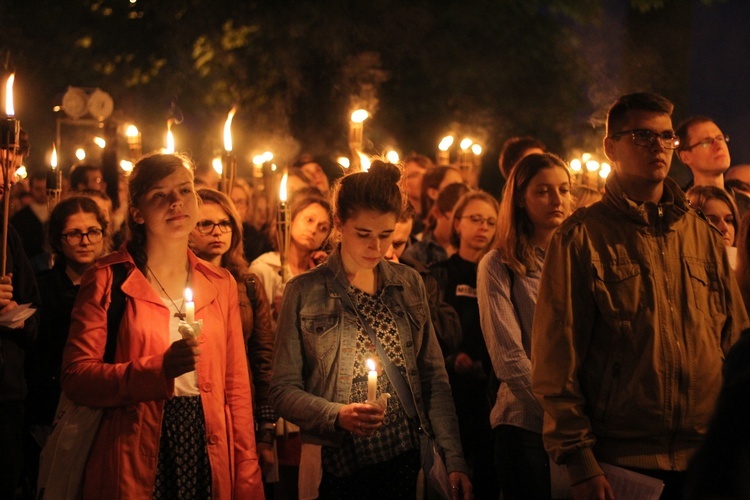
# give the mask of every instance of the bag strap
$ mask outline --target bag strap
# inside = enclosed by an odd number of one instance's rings
[[[118,263],[111,266],[113,276],[111,292],[111,299],[109,307],[107,311],[107,338],[103,361],[106,363],[113,364],[114,360],[117,343],[117,338],[120,324],[125,310],[126,300],[126,296],[122,291],[121,286],[127,276],[127,270],[124,263]]]
[[[395,389],[404,410],[409,418],[413,418],[417,416],[417,411],[413,399],[411,389],[399,370],[389,359],[371,326],[354,305],[349,295],[338,280],[334,278],[333,281],[341,296],[343,302],[356,313],[364,329],[367,333],[374,346],[389,379]]]

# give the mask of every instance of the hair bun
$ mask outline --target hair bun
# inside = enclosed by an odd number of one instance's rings
[[[397,184],[401,177],[401,170],[398,166],[391,163],[386,163],[380,160],[374,160],[371,165],[368,171],[369,175],[373,175],[388,181],[393,184]]]

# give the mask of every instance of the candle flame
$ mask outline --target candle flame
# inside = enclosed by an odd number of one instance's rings
[[[287,190],[288,174],[284,173],[280,182],[279,193],[279,199],[282,203],[287,201]]]
[[[368,156],[363,153],[359,151],[357,151],[357,153],[359,157],[361,165],[361,170],[365,172],[369,170],[371,163],[369,156]]]
[[[131,161],[125,160],[121,160],[120,163],[120,168],[127,174],[129,174],[133,169],[133,164]]]
[[[351,113],[351,121],[355,123],[361,123],[365,121],[369,116],[369,114],[366,110],[362,109],[358,109]]]
[[[269,152],[271,151],[267,151],[263,153],[262,156],[264,162],[270,162],[274,157],[273,153]]]
[[[13,85],[15,77],[15,73],[11,73],[7,81],[6,88],[6,102],[5,107],[7,116],[13,116],[15,113],[13,101]]]
[[[586,167],[586,168],[589,172],[593,172],[599,170],[600,166],[599,162],[594,160],[590,160],[585,163]]]
[[[444,137],[440,142],[438,147],[440,151],[447,151],[452,145],[454,141],[454,137],[449,135],[449,136]]]
[[[337,158],[337,163],[343,167],[344,168],[350,168],[350,161],[348,157],[343,157],[343,156]]]
[[[102,149],[104,149],[106,145],[106,142],[103,138],[99,137],[95,137],[93,141],[94,141],[94,143]]]
[[[215,172],[220,175],[223,173],[223,166],[222,159],[217,157],[212,160],[212,166]]]
[[[399,156],[397,152],[393,150],[389,150],[386,154],[386,157],[388,161],[392,164],[398,164],[399,162]]]
[[[82,148],[78,148],[77,150],[76,148],[75,154],[76,158],[80,161],[83,161],[86,157],[86,153],[84,149]]]
[[[15,175],[17,179],[24,179],[27,177],[28,173],[26,168],[23,164],[15,171]]]
[[[466,150],[471,146],[473,141],[472,140],[468,138],[464,138],[460,143],[460,149],[462,150]]]
[[[53,149],[51,154],[50,163],[51,167],[53,170],[57,168],[58,164],[58,160],[57,155],[56,146],[53,142]]]
[[[169,154],[173,154],[175,151],[175,147],[174,138],[171,129],[173,121],[171,118],[167,122],[167,129],[166,144],[165,153]]]
[[[184,297],[186,302],[192,302],[193,300],[193,293],[191,289],[190,288],[186,288],[184,292]]]
[[[599,175],[602,179],[606,179],[611,172],[611,166],[607,163],[602,163],[600,168]]]
[[[231,132],[231,124],[234,116],[236,112],[236,107],[233,107],[228,114],[228,116],[224,126],[224,148],[226,152],[231,152],[233,148]]]
[[[581,172],[582,168],[582,163],[580,159],[574,159],[570,161],[570,168],[575,172]]]
[[[368,371],[376,371],[376,366],[374,360],[368,358],[366,361],[366,366],[367,364]]]
[[[126,129],[125,135],[128,137],[137,137],[139,133],[138,128],[134,125],[129,125]]]

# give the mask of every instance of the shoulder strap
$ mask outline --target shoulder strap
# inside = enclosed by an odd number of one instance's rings
[[[389,379],[391,383],[394,387],[404,410],[409,418],[414,418],[417,414],[416,406],[413,401],[412,392],[407,382],[403,377],[398,369],[389,359],[372,328],[354,305],[350,297],[347,292],[337,280],[333,278],[333,283],[338,290],[343,302],[356,313],[362,325],[374,346]]]
[[[117,344],[117,337],[120,325],[125,308],[126,302],[126,296],[122,291],[121,286],[127,276],[127,270],[124,263],[119,263],[111,266],[113,274],[113,278],[111,292],[111,301],[107,313],[107,338],[104,355],[103,359],[105,363],[113,363]]]

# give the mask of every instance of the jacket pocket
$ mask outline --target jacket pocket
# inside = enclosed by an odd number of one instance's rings
[[[720,314],[725,314],[719,297],[718,276],[715,268],[712,264],[696,259],[689,258],[685,260],[690,278],[691,287],[693,294],[693,306],[710,318]]]
[[[593,292],[600,311],[607,321],[611,322],[613,318],[620,320],[630,319],[642,307],[642,280],[640,266],[633,262],[617,263],[607,263],[595,261],[591,263],[595,272],[594,288]],[[617,327],[616,323],[610,326]]]
[[[300,321],[301,328],[303,335],[303,341],[307,352],[319,359],[323,359],[327,357],[337,349],[338,345],[338,337],[335,332],[336,328],[341,320],[340,316],[328,315],[323,315],[319,316],[301,316]]]

